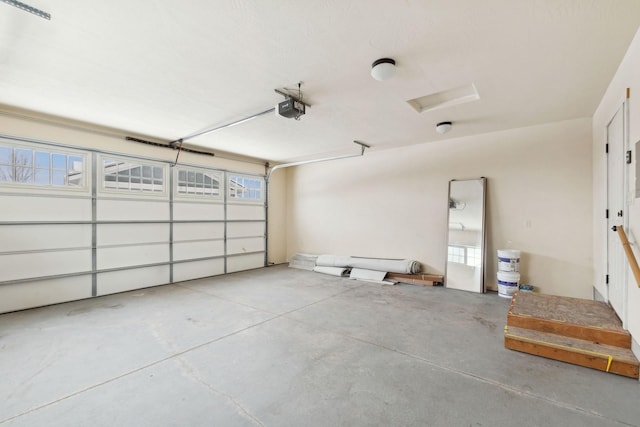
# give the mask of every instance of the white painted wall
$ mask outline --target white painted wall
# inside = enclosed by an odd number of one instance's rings
[[[443,274],[446,258],[447,202],[448,180],[487,176],[488,271],[487,286],[496,290],[497,249],[512,248],[524,251],[520,265],[523,282],[534,284],[543,293],[588,298],[592,297],[592,185],[591,118],[585,118],[383,151],[369,151],[362,157],[290,168],[287,186],[287,257],[299,252],[324,253],[391,258],[408,258],[420,261],[427,272]]]
[[[124,140],[124,135],[131,135],[124,131],[109,129],[82,123],[22,110],[7,106],[0,105],[0,133],[33,139],[72,145],[84,148],[94,148],[113,152],[150,157],[156,159],[174,161],[177,153],[173,150]],[[264,174],[264,168],[262,164],[251,163],[223,158],[224,154],[219,157],[214,157],[192,153],[182,152],[179,157],[181,162],[241,172],[257,174]],[[150,139],[143,136],[140,139]]]
[[[269,262],[274,264],[285,263],[288,261],[286,249],[286,237],[287,229],[286,225],[287,221],[286,212],[287,198],[286,185],[288,174],[287,169],[280,169],[273,173],[270,178],[268,198],[268,239],[267,246],[269,257]]]
[[[640,238],[640,203],[635,198],[635,170],[639,153],[635,149],[635,143],[640,140],[640,110],[638,102],[640,93],[640,29],[631,44],[620,66],[593,117],[593,204],[594,220],[592,225],[594,237],[593,248],[594,270],[594,280],[593,285],[601,295],[607,296],[604,280],[606,269],[606,241],[607,225],[603,215],[606,205],[606,159],[603,148],[606,140],[606,126],[624,100],[626,93],[626,88],[630,88],[629,113],[629,141],[631,146],[633,163],[627,166],[630,190],[627,196],[629,220],[629,227],[626,231],[636,257],[640,259],[640,251],[638,247],[638,238]],[[629,269],[627,284],[627,313],[626,326],[636,341],[640,336],[640,291],[630,270]]]

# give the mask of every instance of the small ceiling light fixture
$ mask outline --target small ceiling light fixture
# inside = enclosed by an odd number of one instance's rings
[[[452,127],[452,122],[448,121],[444,121],[446,122],[441,122],[436,125],[436,129],[437,133],[442,134],[444,134],[450,131]]]
[[[388,58],[383,58],[373,61],[371,71],[371,76],[378,81],[382,81],[387,80],[394,76],[396,70],[395,65],[396,63],[394,59]]]

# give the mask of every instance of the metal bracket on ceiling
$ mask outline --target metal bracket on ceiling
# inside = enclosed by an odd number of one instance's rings
[[[172,144],[176,143],[179,141],[186,141],[193,138],[218,131],[227,128],[241,124],[249,121],[261,116],[275,112],[276,108],[274,107],[268,109],[221,125],[199,131],[183,137],[179,140],[173,141]],[[306,107],[310,107],[310,105],[302,100],[300,88],[302,82],[298,82],[298,89],[299,93],[298,97],[280,89],[275,89],[275,92],[290,99],[305,105]]]
[[[311,106],[310,104],[302,100],[302,97],[300,96],[293,95],[290,93],[280,89],[274,89],[275,92],[283,96],[288,99],[292,99],[293,101],[298,102],[304,105],[306,106],[304,107],[310,108]]]
[[[361,146],[361,152],[358,154],[351,154],[331,157],[308,160],[296,162],[286,163],[273,166],[268,171],[266,178],[267,183],[268,183],[273,172],[276,170],[289,167],[321,162],[343,159],[355,157],[360,157],[364,155],[366,148],[370,148],[371,146],[365,143],[355,140],[353,142]]]
[[[41,17],[47,20],[51,20],[51,15],[48,13],[16,0],[0,0],[2,2],[10,5],[33,14],[37,16]]]
[[[181,151],[189,152],[211,156],[216,156],[213,152],[202,151],[183,147],[183,142],[181,139],[169,142],[167,144],[150,141],[130,136],[126,136],[124,140],[131,141],[166,148],[170,148],[178,151],[175,162],[170,164],[172,167],[177,165],[177,162]]]
[[[366,148],[370,148],[371,146],[362,142],[355,140],[353,142],[360,145],[361,147],[361,156],[364,155],[365,150]]]
[[[200,136],[217,131],[240,124],[264,115],[275,112],[275,109],[273,106],[272,108],[228,123],[215,127],[203,130],[181,138],[184,141]]]
[[[177,141],[172,141],[169,145],[173,148],[175,149],[177,145],[178,152],[176,156],[175,161],[169,166],[173,167],[177,166],[180,154],[182,150],[183,140],[181,139]]]

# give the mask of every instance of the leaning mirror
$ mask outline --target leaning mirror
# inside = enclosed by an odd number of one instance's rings
[[[446,287],[468,291],[483,293],[485,289],[484,273],[485,257],[485,206],[486,178],[454,180],[449,181],[448,237],[447,242],[447,259],[445,277]]]

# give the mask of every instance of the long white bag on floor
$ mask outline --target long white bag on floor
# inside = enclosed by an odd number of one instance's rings
[[[316,266],[343,267],[349,267],[388,272],[404,274],[414,274],[420,272],[421,266],[417,261],[409,260],[401,260],[366,258],[334,255],[319,255],[316,261]]]
[[[396,260],[384,259],[364,258],[352,257],[350,267],[357,268],[405,274],[414,274],[420,272],[420,265],[417,261],[407,260]]]
[[[350,267],[351,256],[327,255],[319,255],[316,260],[316,266],[337,267]]]

